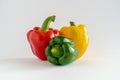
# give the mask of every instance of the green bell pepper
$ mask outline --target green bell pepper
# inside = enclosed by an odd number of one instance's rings
[[[78,58],[79,51],[75,45],[75,42],[71,40],[70,39],[63,36],[57,36],[51,39],[49,44],[46,49],[46,55],[49,62],[53,64],[59,65],[63,65],[68,64],[74,61]]]

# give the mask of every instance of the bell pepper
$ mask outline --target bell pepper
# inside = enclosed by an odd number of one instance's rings
[[[46,55],[49,62],[56,65],[63,65],[68,64],[76,60],[78,56],[79,51],[78,50],[75,45],[74,41],[71,40],[66,37],[62,36],[57,36],[53,38],[52,38],[49,44],[46,49]]]
[[[79,57],[80,59],[81,55],[82,57],[85,52],[87,48],[89,43],[89,39],[87,29],[85,25],[83,24],[79,24],[81,25],[76,26],[74,22],[71,21],[70,24],[70,26],[65,26],[60,29],[60,35],[63,35],[73,40],[74,42],[75,40],[76,45],[79,50],[80,54],[79,52],[78,59]]]
[[[31,30],[27,32],[27,38],[32,50],[33,54],[39,58],[39,59],[43,60],[47,60],[47,58],[45,54],[45,50],[47,46],[49,43],[49,42],[51,39],[52,38],[55,36],[58,36],[59,35],[59,31],[58,30],[54,30],[51,28],[49,28],[50,23],[53,22],[54,22],[55,18],[55,16],[49,16],[49,17],[45,19],[43,23],[41,28],[39,27],[35,27]]]

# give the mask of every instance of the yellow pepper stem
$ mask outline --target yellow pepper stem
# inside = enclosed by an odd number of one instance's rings
[[[72,21],[70,21],[70,26],[76,26],[74,22]]]

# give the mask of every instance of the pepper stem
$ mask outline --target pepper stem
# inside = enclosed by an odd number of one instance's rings
[[[61,57],[63,55],[63,51],[62,47],[59,46],[61,45],[57,45],[53,46],[53,48],[51,50],[52,55],[57,58]]]
[[[72,21],[70,21],[70,26],[76,26],[74,22]]]
[[[50,23],[55,21],[55,16],[53,15],[54,16],[50,16],[45,19],[42,25],[41,30],[43,32],[47,32],[49,28]]]

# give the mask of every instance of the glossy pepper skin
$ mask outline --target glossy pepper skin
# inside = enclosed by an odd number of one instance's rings
[[[52,38],[49,44],[46,49],[46,54],[48,61],[52,63],[53,64],[59,65],[63,65],[68,64],[76,60],[78,56],[79,52],[75,45],[74,41],[71,40],[63,36],[57,36],[53,38]]]
[[[71,21],[70,24],[70,26],[65,26],[60,29],[60,35],[63,35],[73,40],[74,42],[75,40],[76,45],[79,50],[80,54],[79,52],[78,59],[79,57],[80,59],[81,55],[82,57],[85,52],[87,48],[89,43],[89,39],[87,29],[85,25],[83,24],[81,24],[77,26],[74,24],[75,23]]]
[[[39,59],[43,60],[47,60],[47,58],[45,54],[45,50],[47,46],[49,43],[49,42],[51,39],[52,38],[55,36],[58,36],[59,35],[59,31],[58,30],[54,30],[51,28],[49,28],[50,22],[54,21],[55,20],[55,16],[51,16],[47,18],[46,18],[44,22],[43,23],[41,28],[39,27],[34,27],[33,30],[31,30],[27,32],[27,38],[32,50],[33,54],[39,58]]]

